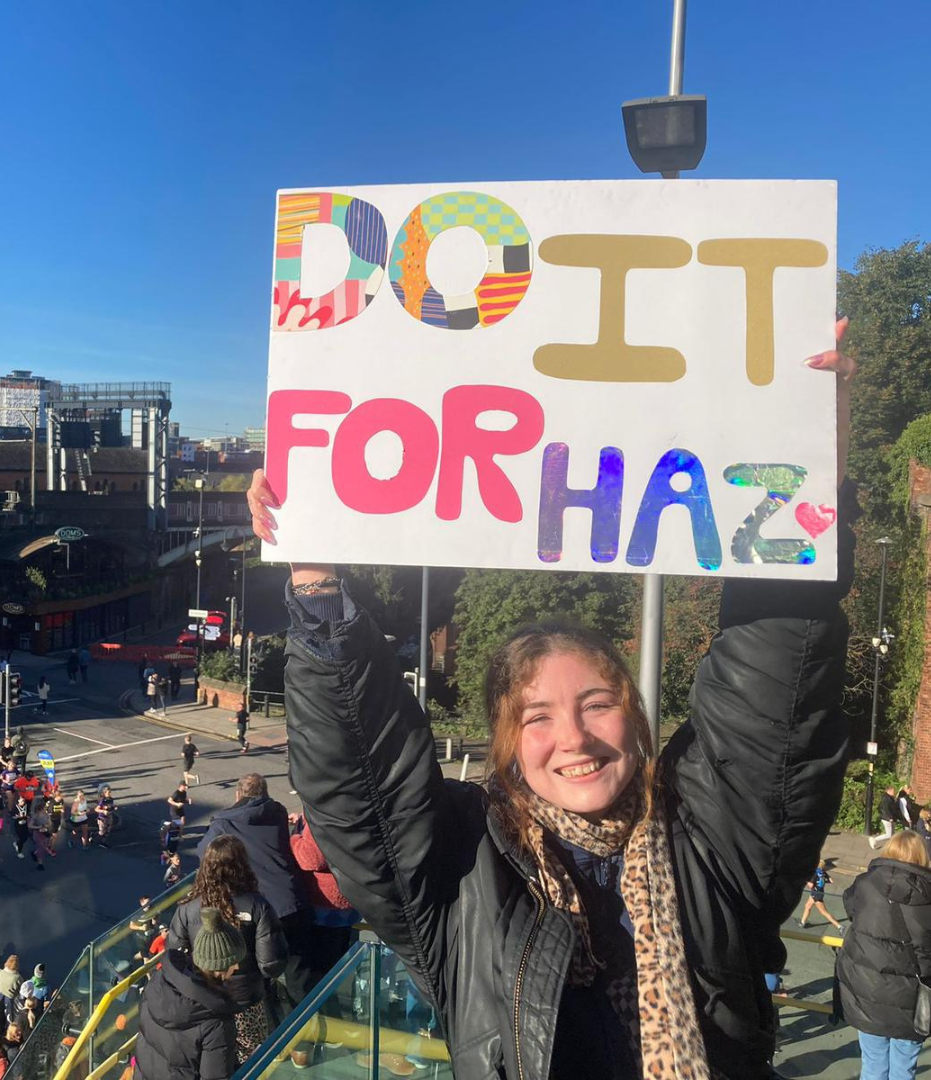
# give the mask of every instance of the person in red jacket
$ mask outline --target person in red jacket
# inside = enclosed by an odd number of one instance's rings
[[[348,949],[352,941],[354,924],[360,921],[360,915],[341,891],[303,816],[292,814],[288,818],[294,829],[290,839],[291,848],[300,871],[314,915],[312,955],[316,982],[333,967]]]
[[[27,803],[31,805],[41,786],[40,780],[33,775],[31,769],[26,769],[23,775],[16,779],[13,786],[16,795],[22,794]]]

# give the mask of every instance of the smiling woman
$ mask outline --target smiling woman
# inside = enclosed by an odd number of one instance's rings
[[[781,970],[786,956],[778,934],[814,868],[840,796],[848,737],[840,706],[847,628],[839,605],[852,577],[854,495],[845,484],[838,497],[839,575],[838,582],[729,581],[724,589],[719,632],[696,675],[689,718],[656,761],[638,693],[615,647],[590,630],[559,624],[522,628],[500,647],[490,663],[485,696],[492,739],[488,788],[443,780],[427,722],[378,626],[353,601],[330,564],[294,565],[287,598],[291,611],[286,688],[291,774],[311,827],[346,896],[404,961],[442,1024],[458,1080],[633,1080],[769,1080],[774,1020],[763,973]],[[279,501],[260,472],[248,494],[255,532],[268,539]],[[829,369],[853,374],[843,355],[832,353]]]
[[[490,767],[499,788],[511,804],[520,835],[526,840],[530,792],[573,813],[598,816],[606,813],[641,768],[645,773],[644,791],[651,790],[653,769],[650,733],[638,692],[624,662],[612,643],[593,630],[558,622],[523,629],[498,649],[491,659],[486,680],[486,708],[491,728]]]

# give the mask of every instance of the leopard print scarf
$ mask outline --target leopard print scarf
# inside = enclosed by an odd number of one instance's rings
[[[569,976],[570,985],[591,986],[599,969],[607,982],[609,999],[623,1024],[645,1080],[708,1080],[711,1076],[696,1013],[685,954],[665,818],[660,799],[654,800],[652,818],[643,821],[641,786],[634,781],[608,816],[595,822],[559,808],[528,792],[533,820],[528,837],[549,902],[570,914],[575,930],[575,949]],[[607,943],[592,941],[591,929],[581,896],[563,861],[546,841],[546,831],[599,857],[625,853],[620,890],[634,929],[636,972],[622,970],[614,961]]]

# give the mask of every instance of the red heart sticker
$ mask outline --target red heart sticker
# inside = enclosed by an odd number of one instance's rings
[[[837,511],[832,507],[823,504],[818,506],[805,502],[798,505],[795,512],[796,519],[805,531],[814,539],[831,527],[836,521]]]

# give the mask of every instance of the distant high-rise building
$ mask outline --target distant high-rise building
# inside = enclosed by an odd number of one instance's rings
[[[34,409],[38,408],[38,425],[40,438],[44,438],[46,427],[46,406],[61,398],[61,382],[34,375],[30,370],[17,369],[0,378],[0,439],[22,439],[29,436]]]
[[[247,427],[244,431],[244,438],[247,449],[264,452],[266,440],[266,427]]]

